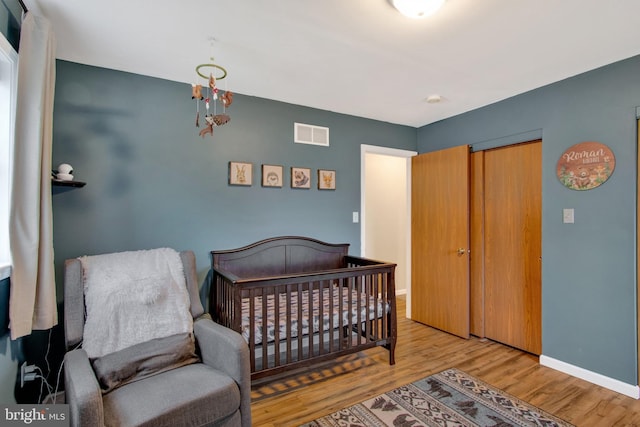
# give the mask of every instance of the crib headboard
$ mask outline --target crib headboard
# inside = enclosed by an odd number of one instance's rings
[[[349,243],[333,244],[306,237],[290,236],[283,236],[266,239],[241,248],[226,250],[211,250],[212,268],[228,271],[241,278],[247,278],[264,277],[305,272],[314,272],[345,267],[344,257],[348,254]]]

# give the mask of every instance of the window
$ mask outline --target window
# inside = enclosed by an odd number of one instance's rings
[[[16,52],[4,36],[0,33],[0,279],[9,277],[11,261],[9,243],[9,223],[11,183],[10,162],[13,147],[17,80],[17,68],[18,56]]]

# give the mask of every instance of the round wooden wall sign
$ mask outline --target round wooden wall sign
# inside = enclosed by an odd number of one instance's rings
[[[598,142],[582,142],[572,146],[562,154],[557,163],[557,174],[558,178],[563,185],[573,190],[589,190],[598,187],[608,180],[615,168],[615,158],[613,153],[608,146]]]

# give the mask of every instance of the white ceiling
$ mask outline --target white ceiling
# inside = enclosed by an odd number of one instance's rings
[[[230,73],[218,86],[238,93],[416,127],[435,122],[640,53],[640,0],[448,0],[437,14],[423,20],[412,20],[401,15],[385,0],[27,0],[27,7],[51,20],[57,40],[57,58],[65,60],[187,83],[207,83],[196,75],[194,68],[212,57]],[[440,94],[444,100],[438,104],[424,102],[430,94]]]

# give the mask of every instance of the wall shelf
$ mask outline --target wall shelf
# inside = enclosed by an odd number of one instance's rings
[[[86,184],[85,182],[75,181],[65,181],[54,179],[52,179],[52,194],[57,194],[69,191],[78,188],[83,188]]]

